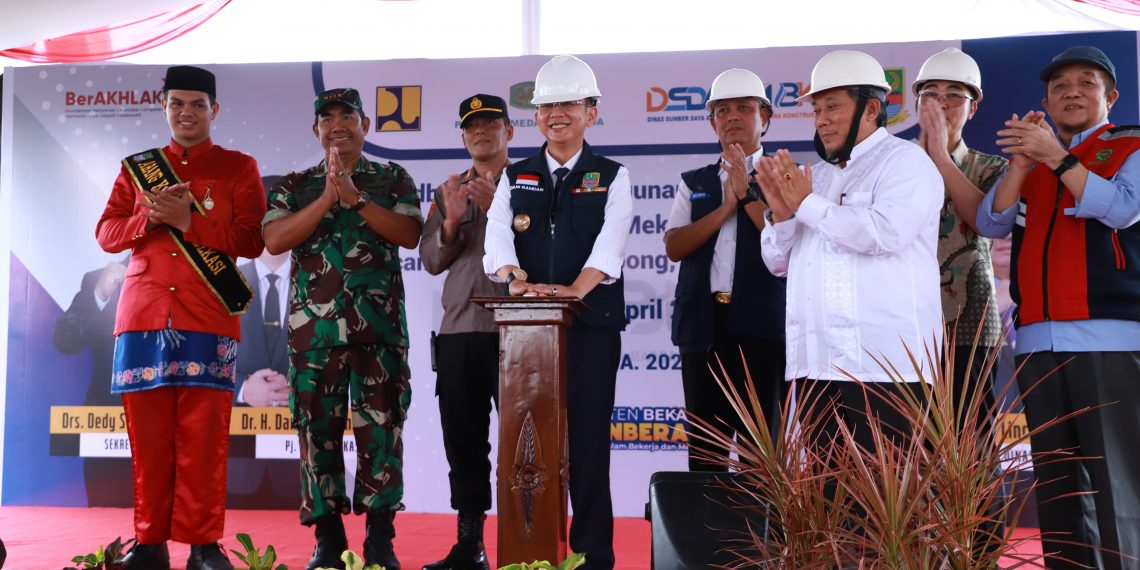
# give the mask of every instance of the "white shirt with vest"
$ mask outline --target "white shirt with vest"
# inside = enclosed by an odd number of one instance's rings
[[[607,276],[601,284],[613,284],[621,276],[624,263],[624,255],[633,209],[633,200],[628,169],[622,166],[608,189],[604,214],[605,220],[584,266],[596,269]],[[487,214],[488,218],[484,248],[483,267],[491,281],[502,281],[495,272],[507,265],[518,266],[519,262],[515,250],[512,223],[514,212],[511,206],[511,187],[507,176],[502,176]],[[581,148],[564,164],[560,164],[547,152],[545,157],[550,173],[562,166],[572,171],[581,156]]]
[[[716,238],[712,263],[710,267],[710,288],[712,292],[718,291],[731,292],[734,280],[737,231],[737,215],[730,215],[721,226]],[[666,226],[667,231],[685,226],[692,223],[692,191],[682,179],[678,186],[677,191]],[[764,153],[762,145],[756,152],[746,157],[746,168],[752,172],[756,160]],[[723,185],[728,173],[722,168],[719,173],[722,189],[721,201],[723,199]]]
[[[854,147],[845,168],[823,162],[812,165],[812,193],[805,198],[793,218],[774,224],[769,220],[761,235],[763,261],[774,275],[787,277],[787,379],[849,380],[841,370],[867,382],[890,382],[890,377],[875,359],[895,366],[905,383],[921,380],[911,363],[907,348],[923,366],[922,380],[931,381],[927,350],[938,360],[943,331],[937,252],[939,213],[944,197],[944,183],[933,163],[919,147],[880,128]]]

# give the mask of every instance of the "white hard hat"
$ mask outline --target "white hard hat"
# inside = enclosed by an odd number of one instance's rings
[[[866,85],[883,89],[889,93],[891,89],[881,65],[875,58],[863,52],[844,50],[837,50],[824,55],[817,63],[812,71],[810,88],[808,92],[796,99],[798,101],[811,97],[820,92],[837,87]]]
[[[765,92],[765,87],[761,79],[751,71],[738,68],[733,68],[719,74],[713,81],[706,107],[711,110],[715,101],[719,100],[746,97],[757,97],[770,107],[771,103]]]
[[[557,103],[601,96],[593,71],[585,62],[572,55],[560,55],[554,57],[540,68],[536,77],[531,104]]]
[[[957,48],[952,47],[933,55],[925,61],[912,85],[913,91],[917,94],[922,84],[928,81],[935,80],[957,81],[966,85],[974,90],[978,100],[982,99],[981,76],[979,66],[973,58]]]

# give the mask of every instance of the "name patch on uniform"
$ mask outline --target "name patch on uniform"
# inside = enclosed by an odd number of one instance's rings
[[[710,192],[693,192],[690,197],[690,201],[695,201],[710,198]]]
[[[571,191],[572,194],[579,194],[590,193],[607,192],[609,187],[604,186],[586,187],[584,186],[582,187],[573,188]]]

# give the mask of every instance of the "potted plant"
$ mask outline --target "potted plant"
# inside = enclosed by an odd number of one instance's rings
[[[1011,441],[999,438],[997,410],[986,410],[979,390],[970,397],[955,398],[952,387],[953,355],[927,351],[921,358],[908,350],[910,363],[878,362],[897,386],[903,382],[896,365],[906,365],[925,379],[919,393],[887,389],[847,376],[904,417],[911,431],[902,437],[877,422],[869,422],[872,449],[857,444],[853,433],[840,421],[837,437],[819,442],[814,436],[823,422],[838,412],[834,405],[800,393],[800,405],[794,405],[791,394],[780,410],[779,433],[771,433],[750,380],[746,394],[739,394],[721,371],[717,378],[748,432],[738,442],[701,418],[689,418],[695,429],[690,436],[736,454],[737,458],[720,459],[739,475],[729,484],[734,508],[767,517],[770,533],[753,528],[725,547],[741,566],[798,569],[865,568],[970,570],[996,568],[1000,558],[1015,568],[1037,562],[1040,558],[1017,553],[1025,543],[1039,539],[1035,536],[1016,537],[1001,523],[1016,519],[1033,484],[1007,498],[1002,483],[1025,468],[1030,458],[1010,453],[1012,447],[1071,414]],[[1080,460],[1072,454],[1037,455],[1036,462]],[[991,355],[985,366],[995,366],[996,355]]]

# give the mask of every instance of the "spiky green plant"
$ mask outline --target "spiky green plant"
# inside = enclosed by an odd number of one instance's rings
[[[128,546],[136,541],[130,538],[124,543],[120,537],[117,538],[105,546],[101,545],[93,552],[87,554],[74,556],[70,561],[77,566],[67,567],[64,570],[106,570],[114,570],[121,567],[121,559]]]
[[[274,565],[277,559],[277,555],[273,545],[268,545],[264,554],[261,553],[259,549],[255,547],[249,534],[243,533],[236,534],[237,541],[246,549],[244,553],[231,549],[231,552],[242,562],[246,564],[245,568],[248,570],[287,570],[287,566],[283,564]]]
[[[570,553],[566,559],[556,565],[554,565],[547,561],[536,561],[529,563],[517,563],[501,567],[499,570],[573,570],[585,564],[586,556],[584,553]]]
[[[724,462],[739,475],[731,485],[733,507],[767,519],[772,532],[751,529],[723,548],[735,558],[729,568],[762,567],[787,569],[880,568],[895,570],[967,570],[996,568],[1000,558],[1007,569],[1038,563],[1041,557],[1016,553],[1028,542],[1038,540],[1040,535],[1013,537],[1011,530],[1000,531],[1005,520],[1017,520],[1029,492],[1041,483],[1033,483],[1006,497],[1002,481],[1019,477],[1031,459],[1011,453],[1012,447],[1055,424],[1092,409],[1083,409],[1048,423],[1013,441],[1002,441],[998,434],[998,410],[986,410],[981,389],[954,397],[952,348],[943,355],[929,350],[920,358],[908,349],[908,367],[924,380],[915,392],[904,389],[903,376],[892,362],[876,360],[889,377],[894,390],[844,374],[864,388],[868,401],[877,398],[907,420],[908,434],[896,434],[878,422],[866,422],[872,446],[859,445],[850,429],[840,420],[835,438],[821,440],[815,436],[825,421],[837,415],[836,404],[816,398],[809,384],[794,406],[791,393],[780,410],[779,433],[771,434],[750,377],[743,395],[726,379],[723,364],[717,378],[748,432],[738,442],[708,421],[693,416],[691,437],[709,443],[709,451],[697,450],[707,459]],[[1035,462],[1083,460],[1071,453],[1036,454]],[[985,373],[996,366],[996,350],[985,359]],[[946,346],[953,348],[953,331],[949,332]],[[726,459],[718,453],[733,452],[738,457]]]
[[[345,564],[346,570],[386,570],[380,564],[374,564],[365,566],[363,559],[353,551],[349,549],[342,552],[341,559]],[[336,570],[332,568],[318,568],[315,570]]]

